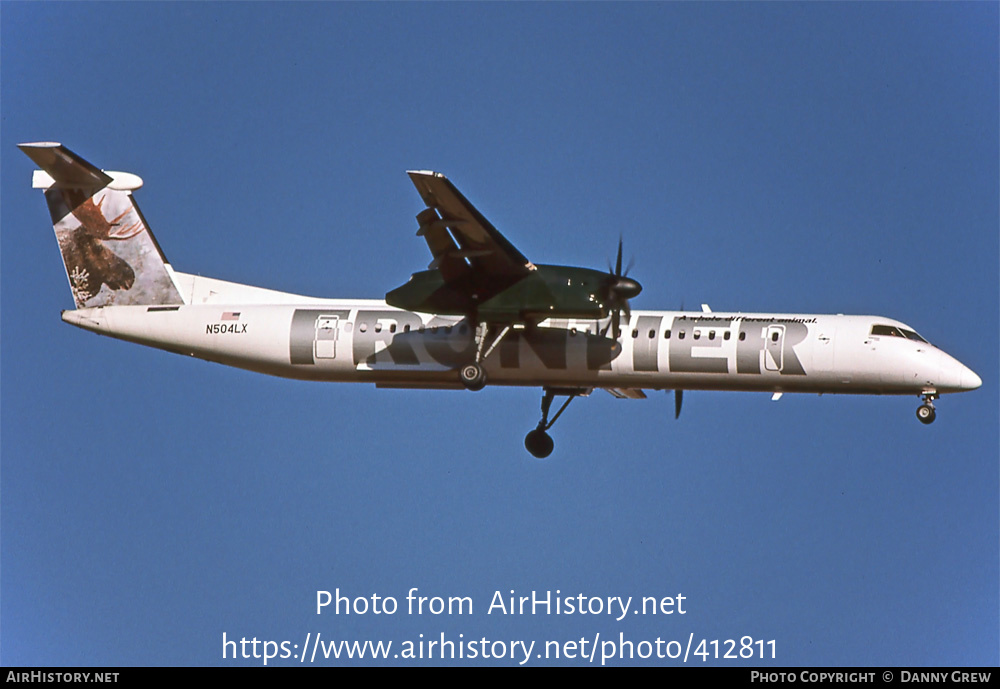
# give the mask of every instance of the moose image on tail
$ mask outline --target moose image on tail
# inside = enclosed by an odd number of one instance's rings
[[[20,146],[22,150],[44,169],[35,173],[33,186],[44,190],[53,225],[77,308],[142,304],[181,304],[182,300],[168,272],[166,262],[130,193],[141,186],[143,180],[130,173],[104,172],[95,168],[57,144],[35,143]]]

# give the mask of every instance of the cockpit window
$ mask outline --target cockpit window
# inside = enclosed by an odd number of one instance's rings
[[[927,341],[915,332],[911,330],[894,326],[877,324],[872,326],[870,335],[875,336],[885,336],[898,337],[920,342],[927,343]]]
[[[903,328],[900,328],[901,331],[907,339],[929,344],[927,341],[914,331]]]
[[[886,325],[873,325],[871,331],[871,336],[885,336],[904,337],[897,327]]]

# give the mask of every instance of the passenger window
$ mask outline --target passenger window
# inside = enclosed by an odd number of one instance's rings
[[[397,328],[396,324],[394,323],[392,324],[390,324],[390,333],[395,333]]]
[[[680,330],[678,334],[678,339],[684,339],[685,337],[685,332],[684,330]]]
[[[376,333],[380,333],[382,329],[382,325],[381,322],[376,322],[375,327],[374,329]]]
[[[637,338],[638,334],[637,328],[632,331],[632,339]]]
[[[664,334],[664,339],[670,339],[671,335],[671,330],[666,330]]]
[[[730,331],[726,331],[724,334],[723,339],[727,341],[730,340],[731,336],[731,335]]]
[[[714,330],[713,330],[709,332],[709,340],[714,340],[715,338],[715,334],[716,334]]]
[[[696,340],[700,339],[700,335],[701,335],[700,331],[696,329],[693,334],[693,338]]]
[[[746,337],[746,333],[744,332],[740,332],[739,337],[739,341],[745,341]]]
[[[404,326],[404,332],[409,332],[410,330],[410,326],[411,325],[407,324],[405,325]]]
[[[655,338],[655,331],[654,329],[650,329],[648,333],[648,337],[651,339]]]
[[[779,333],[777,332],[773,332],[771,338],[773,343],[778,341]]]

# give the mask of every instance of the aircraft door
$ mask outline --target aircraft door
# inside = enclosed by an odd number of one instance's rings
[[[336,357],[336,348],[339,332],[339,316],[333,315],[321,315],[316,318],[314,348],[314,355],[316,359],[332,359]]]
[[[783,350],[786,326],[774,324],[767,327],[766,333],[765,350],[764,357],[766,370],[780,372],[783,366]]]

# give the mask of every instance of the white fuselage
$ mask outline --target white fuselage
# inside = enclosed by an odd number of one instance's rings
[[[490,384],[571,388],[752,390],[778,392],[897,394],[945,393],[977,388],[982,381],[971,370],[941,350],[921,340],[872,334],[873,324],[910,329],[896,320],[873,316],[717,313],[633,310],[617,344],[607,336],[607,321],[553,320],[509,333],[484,363]],[[379,300],[334,300],[316,299],[175,273],[175,281],[184,288],[187,304],[175,306],[112,306],[63,312],[63,320],[101,334],[267,374],[307,380],[373,383],[389,387],[461,388],[455,371],[475,355],[474,335],[465,318],[402,311]]]

